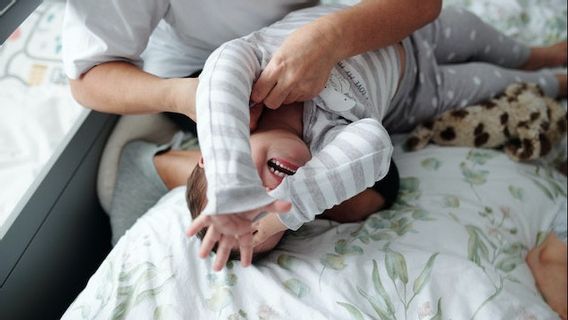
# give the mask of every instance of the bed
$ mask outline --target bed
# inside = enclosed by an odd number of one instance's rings
[[[499,151],[431,146],[419,152],[405,154],[399,146],[403,137],[398,137],[394,156],[402,176],[401,194],[392,210],[379,212],[360,224],[338,224],[323,220],[315,221],[286,236],[277,249],[251,267],[243,269],[234,261],[222,273],[211,272],[211,259],[197,259],[198,242],[183,235],[190,222],[182,188],[174,189],[134,225],[119,242],[66,313],[63,319],[419,319],[555,319],[555,315],[541,298],[523,256],[546,234],[557,215],[566,213],[566,179],[548,167],[514,163]]]
[[[553,169],[556,163],[565,159],[564,142],[547,161],[524,164],[512,162],[501,151],[432,146],[409,154],[400,148],[405,136],[394,136],[395,158],[402,178],[400,194],[394,208],[374,214],[363,223],[339,224],[323,220],[317,220],[286,236],[275,250],[251,267],[243,269],[234,260],[220,273],[211,272],[212,259],[197,259],[198,240],[185,237],[184,230],[192,222],[185,202],[183,187],[172,190],[131,228],[114,248],[64,315],[63,319],[399,319],[558,319],[540,295],[524,259],[528,250],[536,245],[554,227],[558,233],[566,233],[566,226],[561,223],[567,211],[567,179]],[[566,37],[566,3],[554,0],[526,1],[461,1],[447,0],[446,4],[460,3],[487,19],[499,28],[532,44],[555,42]]]

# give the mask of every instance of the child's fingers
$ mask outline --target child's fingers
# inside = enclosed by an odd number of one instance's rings
[[[185,231],[188,236],[194,236],[202,229],[206,227],[211,224],[210,217],[206,215],[201,215],[195,219],[191,224],[189,228]]]
[[[251,234],[247,234],[245,235],[239,236],[238,241],[239,239],[239,247],[241,259],[241,266],[246,267],[248,267],[252,262],[253,249],[253,245],[252,241],[253,235]]]
[[[287,201],[281,200],[277,200],[265,207],[267,211],[278,213],[280,214],[289,212],[291,208],[291,203]]]
[[[215,245],[221,238],[221,234],[218,233],[215,229],[215,227],[211,226],[207,231],[200,248],[199,255],[202,258],[206,258],[212,250]]]
[[[231,251],[236,243],[235,237],[231,236],[222,236],[220,240],[219,239],[219,244],[217,250],[217,255],[215,261],[213,265],[213,270],[218,271],[222,270],[228,260]]]
[[[253,229],[252,225],[252,221],[238,214],[232,214],[230,218],[229,223],[224,224],[221,232],[225,234],[236,235],[241,235],[249,233],[252,233]]]

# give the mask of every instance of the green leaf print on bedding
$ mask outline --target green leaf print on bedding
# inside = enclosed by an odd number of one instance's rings
[[[165,270],[159,270],[155,264],[149,261],[145,261],[128,270],[122,270],[119,274],[119,285],[116,290],[117,294],[117,298],[116,305],[112,313],[112,319],[117,320],[124,319],[131,310],[133,308],[148,298],[154,298],[163,291],[166,286],[171,280],[175,278],[175,274],[168,270],[169,276],[164,280],[159,281],[158,279],[165,276]],[[159,265],[171,265],[167,262],[163,263],[173,257],[167,255]]]
[[[211,296],[205,300],[207,308],[212,311],[219,311],[229,305],[233,302],[233,298],[231,288],[237,284],[238,278],[236,274],[229,271],[230,272],[218,273],[211,273],[207,274],[208,284],[212,291]]]
[[[402,204],[406,204],[413,201],[418,199],[421,195],[419,187],[420,183],[419,179],[415,177],[406,177],[400,179],[400,186],[398,200],[397,202],[401,202]]]
[[[560,183],[559,179],[563,178],[555,178],[553,169],[549,167],[545,167],[537,166],[534,171],[526,171],[522,173],[529,178],[550,200],[553,200],[560,196],[565,197],[567,196],[566,186],[565,183]]]
[[[351,319],[358,320],[364,320],[363,314],[354,306],[348,303],[341,302],[337,302],[337,304],[338,304],[344,308],[351,316]]]
[[[398,252],[396,252],[389,248],[387,248],[385,259],[385,265],[389,276],[394,282],[398,279],[406,285],[408,282],[408,276],[406,260],[402,254]]]
[[[443,206],[447,208],[454,208],[456,209],[460,207],[460,201],[458,197],[454,195],[446,195],[444,198],[444,202]]]
[[[292,279],[288,280],[283,283],[286,290],[298,298],[302,298],[308,294],[309,294],[310,290],[308,286],[301,281],[297,279]]]
[[[486,183],[487,177],[489,173],[489,171],[485,170],[476,170],[467,166],[465,162],[461,162],[463,163],[460,163],[460,168],[464,177],[465,181],[469,184],[473,186],[478,186],[483,184]]]
[[[466,225],[466,229],[469,235],[468,246],[468,259],[483,268],[481,259],[489,260],[489,251],[486,245],[481,238],[482,234],[478,227],[470,225]]]
[[[434,253],[428,260],[424,268],[421,273],[415,280],[413,286],[413,293],[418,294],[422,289],[430,277],[431,272],[435,258],[437,257],[438,253]]]
[[[373,286],[375,290],[383,300],[385,304],[387,307],[388,312],[392,315],[394,315],[395,309],[393,304],[382,283],[378,269],[377,263],[373,258],[373,265],[372,276],[371,274]]]
[[[300,260],[290,255],[284,254],[282,254],[278,256],[277,260],[277,264],[284,269],[291,271],[292,271],[293,266],[300,261]]]
[[[509,185],[508,189],[510,193],[513,197],[514,198],[520,201],[523,201],[524,199],[524,191],[521,187],[517,187],[510,185]]]
[[[476,164],[481,165],[485,165],[487,161],[497,156],[499,153],[495,151],[487,150],[475,149],[473,149],[467,153],[466,159]]]
[[[335,252],[340,255],[361,255],[363,254],[363,250],[360,246],[354,245],[349,244],[347,240],[343,239],[341,239],[336,242],[335,248]]]
[[[222,309],[231,304],[233,299],[232,294],[230,288],[226,287],[217,287],[213,292],[212,296],[206,299],[205,300],[207,308],[212,311],[218,311]]]
[[[324,267],[328,267],[334,270],[341,270],[345,268],[346,266],[345,260],[344,256],[330,253],[326,253],[324,257],[320,258],[320,261]]]
[[[429,281],[434,263],[438,253],[431,255],[418,276],[413,282],[412,293],[409,299],[407,295],[408,272],[407,272],[405,259],[403,255],[389,248],[386,248],[385,262],[385,266],[387,273],[393,284],[396,295],[392,295],[398,298],[400,302],[404,307],[404,319],[408,319],[408,311],[413,301]],[[373,267],[371,276],[374,293],[366,292],[361,288],[357,288],[359,293],[371,306],[377,315],[376,319],[387,320],[394,320],[398,319],[395,308],[390,296],[384,288],[376,260],[373,259]],[[441,319],[441,297],[438,301],[438,312],[432,319]],[[355,306],[349,304],[353,309],[358,310]],[[401,281],[397,285],[397,280]]]
[[[438,170],[442,164],[443,163],[439,160],[435,158],[428,158],[421,161],[421,166],[425,169],[429,170],[434,171]]]

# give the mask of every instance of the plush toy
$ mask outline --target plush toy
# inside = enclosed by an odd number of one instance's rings
[[[552,147],[561,140],[567,129],[566,111],[557,101],[545,96],[540,88],[536,84],[516,83],[509,86],[503,94],[484,103],[446,112],[442,114],[432,121],[428,121],[418,126],[409,136],[406,141],[406,149],[411,151],[421,149],[431,141],[439,145],[467,146],[485,148],[504,147],[505,152],[513,159],[518,161],[535,159],[544,156],[549,153]]]

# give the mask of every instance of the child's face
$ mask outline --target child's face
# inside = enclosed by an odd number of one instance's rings
[[[276,188],[283,180],[286,176],[294,174],[299,168],[307,163],[311,158],[310,151],[305,143],[294,130],[289,130],[289,128],[286,117],[277,117],[279,112],[275,111],[265,111],[263,118],[258,127],[251,135],[250,139],[251,151],[251,155],[263,185],[269,190]],[[254,251],[256,254],[272,250],[279,242],[284,234],[284,230],[271,236],[254,247]],[[276,220],[265,218],[259,221],[259,229],[271,227],[266,225]]]
[[[260,177],[265,187],[269,190],[275,189],[283,180],[287,175],[292,175],[302,166],[311,159],[310,151],[302,139],[290,132],[282,129],[259,129],[252,134],[250,139],[251,147],[251,155]]]
[[[274,110],[264,108],[262,115],[259,119],[255,130],[251,133],[250,140],[252,158],[257,169],[260,177],[265,187],[270,190],[276,188],[283,180],[285,176],[294,174],[299,168],[307,163],[312,158],[309,149],[306,144],[302,139],[303,127],[303,112],[304,108],[303,103],[293,103],[295,104],[286,105]]]

